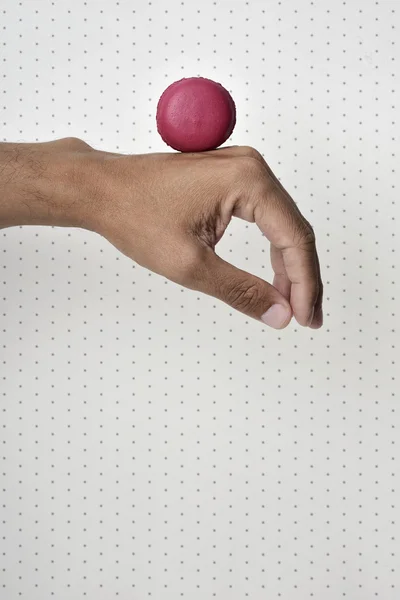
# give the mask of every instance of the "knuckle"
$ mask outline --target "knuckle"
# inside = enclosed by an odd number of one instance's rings
[[[305,250],[309,249],[310,251],[314,251],[316,243],[315,233],[311,226],[305,223],[303,227],[298,227],[298,241],[297,245]]]
[[[71,149],[80,150],[85,150],[91,148],[88,144],[81,139],[77,137],[67,137],[60,140],[65,146],[66,146]]]
[[[244,312],[252,310],[259,305],[262,295],[262,291],[261,286],[255,283],[250,284],[246,283],[237,283],[233,285],[228,294],[228,301],[230,305],[236,309]]]
[[[260,162],[255,158],[247,155],[238,157],[235,162],[236,167],[238,176],[242,178],[244,176],[248,178],[260,180],[264,175],[264,171],[262,166]]]
[[[259,161],[263,160],[262,156],[259,151],[258,151],[254,148],[250,146],[242,146],[240,149],[242,153],[243,156],[255,159]]]
[[[315,250],[316,241],[314,231],[312,227],[300,213],[294,204],[293,205],[286,200],[275,186],[272,190],[269,190],[268,199],[275,211],[280,213],[283,225],[279,233],[280,241],[279,246],[282,248],[292,246],[312,252]]]

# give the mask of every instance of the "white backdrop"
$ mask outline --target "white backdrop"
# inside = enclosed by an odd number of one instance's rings
[[[399,47],[399,3],[395,1],[278,0],[126,1],[0,0],[0,139],[7,141],[47,140],[68,135],[79,136],[98,148],[129,153],[165,150],[155,128],[155,105],[165,86],[184,76],[202,75],[222,82],[237,102],[238,124],[230,142],[259,148],[316,229],[326,292],[324,329],[315,332],[292,325],[282,333],[269,330],[209,298],[180,288],[132,264],[99,236],[78,230],[16,228],[0,231],[0,320],[1,476],[0,595],[2,600],[154,599],[359,600],[399,599],[399,445],[398,370],[400,277],[398,175]],[[270,275],[268,246],[256,228],[236,220],[219,246],[222,256],[267,279]]]

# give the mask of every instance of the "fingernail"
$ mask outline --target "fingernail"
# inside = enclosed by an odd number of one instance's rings
[[[315,308],[313,307],[308,321],[307,326],[310,327],[313,321],[315,312]]]
[[[261,320],[267,325],[273,328],[278,329],[282,328],[286,324],[287,324],[290,318],[289,310],[280,304],[274,304],[262,315]]]

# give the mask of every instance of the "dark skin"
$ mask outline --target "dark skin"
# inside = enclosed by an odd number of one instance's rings
[[[248,147],[234,147],[196,154],[166,153],[130,156],[97,151],[75,137],[52,142],[33,144],[0,144],[0,228],[18,225],[47,225],[85,228],[104,236],[122,252],[141,265],[181,285],[213,296],[245,314],[277,329],[287,327],[293,315],[300,325],[316,329],[322,326],[322,301],[323,289],[313,229],[257,151]],[[216,247],[233,216],[256,224],[271,243],[271,261],[275,275],[272,285],[227,263],[216,254]]]

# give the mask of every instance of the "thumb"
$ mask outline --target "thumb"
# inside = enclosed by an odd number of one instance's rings
[[[277,289],[263,280],[237,268],[223,260],[211,250],[206,253],[202,267],[199,271],[195,288],[202,292],[215,297],[252,318],[262,321],[267,325],[276,329],[282,329],[288,325],[292,316],[292,310],[289,303]]]

